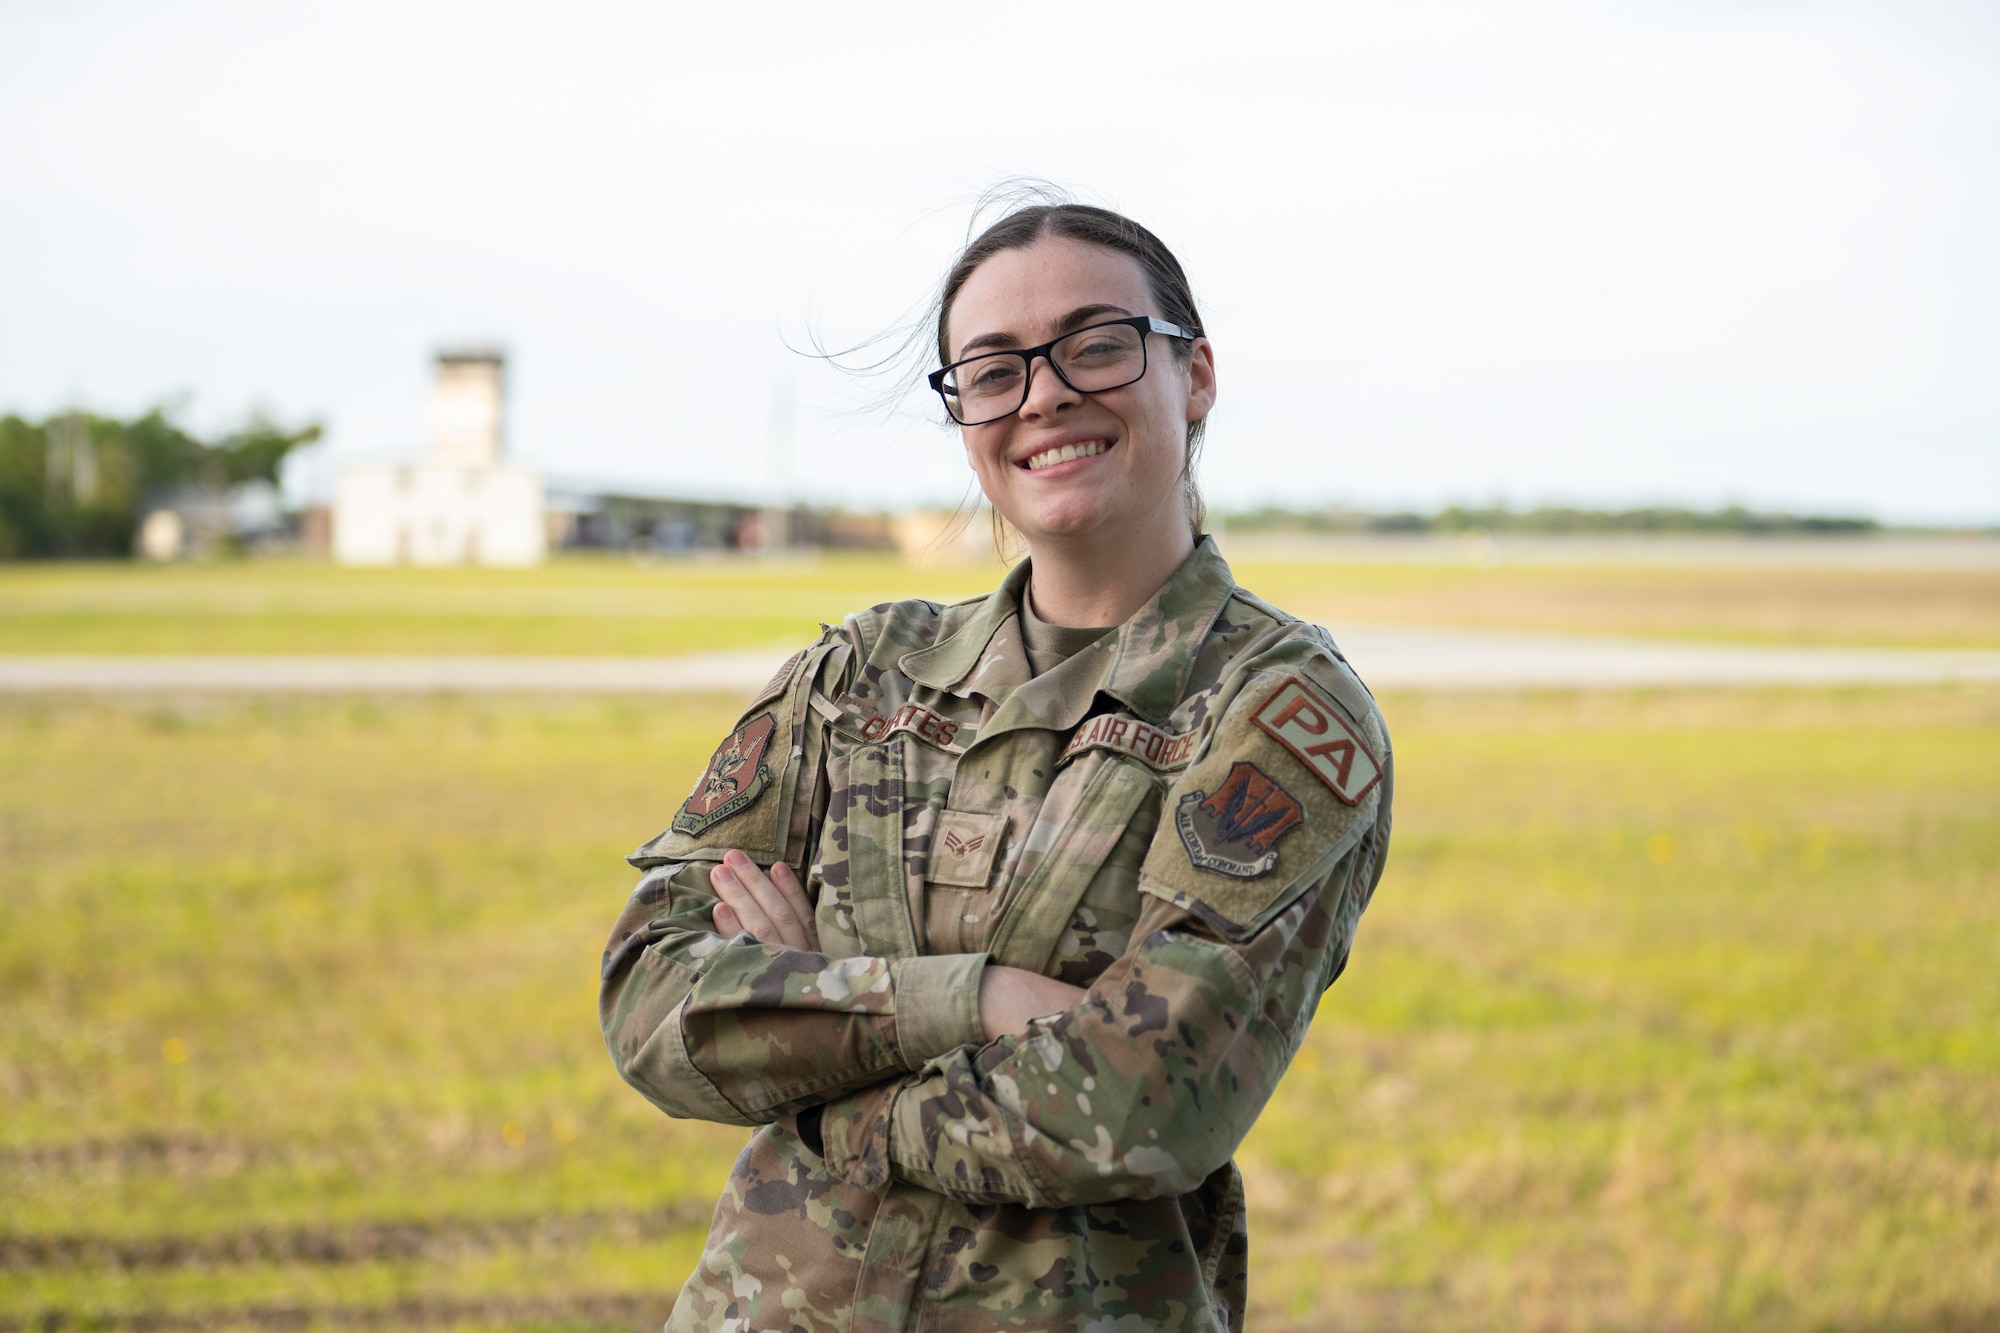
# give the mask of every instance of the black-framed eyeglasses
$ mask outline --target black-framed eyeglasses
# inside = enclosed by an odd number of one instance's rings
[[[1165,320],[1149,316],[1134,316],[1086,326],[1036,347],[980,354],[946,366],[928,375],[929,386],[939,394],[953,420],[964,426],[984,424],[1010,415],[1024,407],[1030,387],[1032,362],[1042,356],[1067,387],[1089,395],[1133,384],[1145,375],[1148,362],[1146,336],[1149,332],[1186,340],[1196,336]]]

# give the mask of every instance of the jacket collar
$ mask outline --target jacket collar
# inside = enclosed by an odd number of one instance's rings
[[[1028,680],[1015,625],[1006,636],[999,632],[1016,613],[1032,562],[1023,559],[957,629],[934,645],[903,655],[898,666],[912,681],[963,697],[980,695],[1003,707],[981,731],[982,736],[1023,724],[1068,730],[1087,716],[1099,692],[1110,695],[1147,722],[1161,723],[1179,704],[1199,646],[1237,586],[1212,537],[1204,536],[1166,584],[1122,625],[1045,675]]]

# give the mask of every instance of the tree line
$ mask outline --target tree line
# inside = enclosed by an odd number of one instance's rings
[[[1475,534],[1549,536],[1630,534],[1776,536],[1859,536],[1882,530],[1873,518],[1760,512],[1735,505],[1715,510],[1663,507],[1602,510],[1547,506],[1518,510],[1505,506],[1469,507],[1454,506],[1432,513],[1405,512],[1381,513],[1342,509],[1300,510],[1272,507],[1228,515],[1230,530],[1361,535],[1427,534]]]
[[[319,424],[291,430],[255,414],[241,428],[211,440],[200,439],[173,421],[164,409],[156,408],[130,421],[76,411],[34,422],[15,415],[0,416],[0,559],[130,557],[140,522],[149,510],[192,496],[221,500],[237,487],[256,481],[277,482],[281,463],[294,448],[321,438]]]

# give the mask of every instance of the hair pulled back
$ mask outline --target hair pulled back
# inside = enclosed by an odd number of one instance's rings
[[[938,298],[935,334],[939,365],[950,361],[946,330],[956,296],[979,266],[998,253],[1029,247],[1044,238],[1057,237],[1098,245],[1129,256],[1141,267],[1161,317],[1201,337],[1205,332],[1188,279],[1177,258],[1153,232],[1131,219],[1107,209],[1079,202],[1035,203],[1011,211],[970,240],[947,273]],[[1192,530],[1199,537],[1205,523],[1205,505],[1195,478],[1195,469],[1205,431],[1205,419],[1188,423],[1181,480]],[[1168,339],[1178,363],[1185,367],[1191,358],[1191,340]]]

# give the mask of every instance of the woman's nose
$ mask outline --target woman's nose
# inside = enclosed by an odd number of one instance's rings
[[[1028,369],[1028,391],[1020,412],[1024,416],[1047,416],[1062,407],[1073,405],[1081,401],[1081,395],[1067,384],[1055,369],[1050,358],[1044,355],[1031,360]]]

